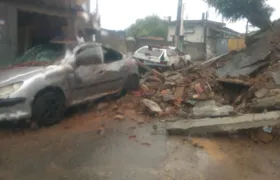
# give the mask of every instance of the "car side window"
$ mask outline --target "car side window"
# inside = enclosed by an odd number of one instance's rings
[[[107,48],[103,47],[104,61],[105,64],[110,63],[121,60],[123,59],[123,55],[117,51],[113,49],[109,48]]]
[[[159,57],[162,55],[163,51],[163,50],[157,48],[153,48],[149,49],[148,47],[143,47],[138,50],[137,51],[138,54],[146,55],[150,56]]]
[[[167,51],[167,56],[172,56],[171,50],[169,48]]]
[[[174,50],[172,48],[171,52],[172,56],[177,56],[179,54]]]
[[[176,51],[172,49],[168,49],[167,52],[168,56],[177,56],[177,52]]]
[[[144,54],[150,51],[149,50],[147,47],[144,47],[140,49],[136,52],[140,54]]]
[[[178,49],[176,49],[175,52],[180,56],[184,56],[186,54]]]
[[[101,46],[91,46],[87,47],[84,47],[77,52],[76,55],[76,61],[78,66],[80,65],[84,65],[99,64],[103,62],[103,54]]]

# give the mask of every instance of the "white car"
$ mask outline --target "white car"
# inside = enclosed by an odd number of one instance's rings
[[[139,60],[146,65],[156,68],[165,67],[176,69],[181,68],[187,66],[191,63],[191,57],[189,54],[185,53],[182,52],[175,47],[169,46],[144,46],[140,48],[133,54],[134,58]]]

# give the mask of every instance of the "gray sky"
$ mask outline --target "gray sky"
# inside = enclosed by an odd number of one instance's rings
[[[177,0],[99,0],[99,11],[101,15],[101,23],[102,27],[107,29],[122,30],[126,28],[133,23],[139,18],[143,18],[149,15],[155,14],[163,18],[167,16],[172,16],[172,20],[175,20],[176,16],[177,4]],[[183,0],[185,4],[185,16],[189,19],[201,19],[202,13],[207,10],[207,4],[204,3],[203,0]],[[227,26],[237,31],[241,32],[245,32],[245,21],[239,21],[235,23],[231,23],[227,22]],[[268,0],[269,4],[276,9],[272,17],[272,21],[273,20],[280,18],[280,9],[278,0]],[[210,8],[209,15],[209,19],[216,21],[221,21],[221,16],[217,15],[214,9]],[[92,1],[92,5],[91,10],[95,9],[95,0],[90,0]]]

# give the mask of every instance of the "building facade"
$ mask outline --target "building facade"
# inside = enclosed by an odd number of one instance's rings
[[[60,39],[70,39],[75,40],[76,35],[75,24],[77,20],[77,12],[82,11],[81,5],[89,3],[89,0],[65,0],[61,1],[55,0],[25,0],[23,4],[21,0],[0,0],[0,66],[6,66],[12,64],[16,57],[31,48],[41,43],[42,44],[46,43],[55,38],[60,37]]]
[[[184,49],[190,53],[194,59],[208,59],[214,56],[217,56],[225,53],[229,51],[228,44],[228,40],[234,38],[242,38],[240,33],[237,32],[226,27],[224,23],[217,22],[213,21],[207,21],[206,24],[204,20],[185,20],[183,27],[184,45]],[[167,38],[169,42],[174,42],[174,37],[176,30],[176,21],[174,21],[169,23],[168,36]]]

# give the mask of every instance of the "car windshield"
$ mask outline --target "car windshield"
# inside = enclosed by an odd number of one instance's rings
[[[153,56],[156,57],[160,57],[162,55],[163,51],[163,50],[157,48],[153,48],[149,49],[148,47],[144,47],[140,49],[136,52],[143,55]]]
[[[13,64],[16,65],[48,65],[53,64],[59,60],[65,55],[65,51],[63,49],[60,44],[48,44],[44,45],[39,45],[32,48],[28,50],[22,55],[17,58],[14,62]]]

